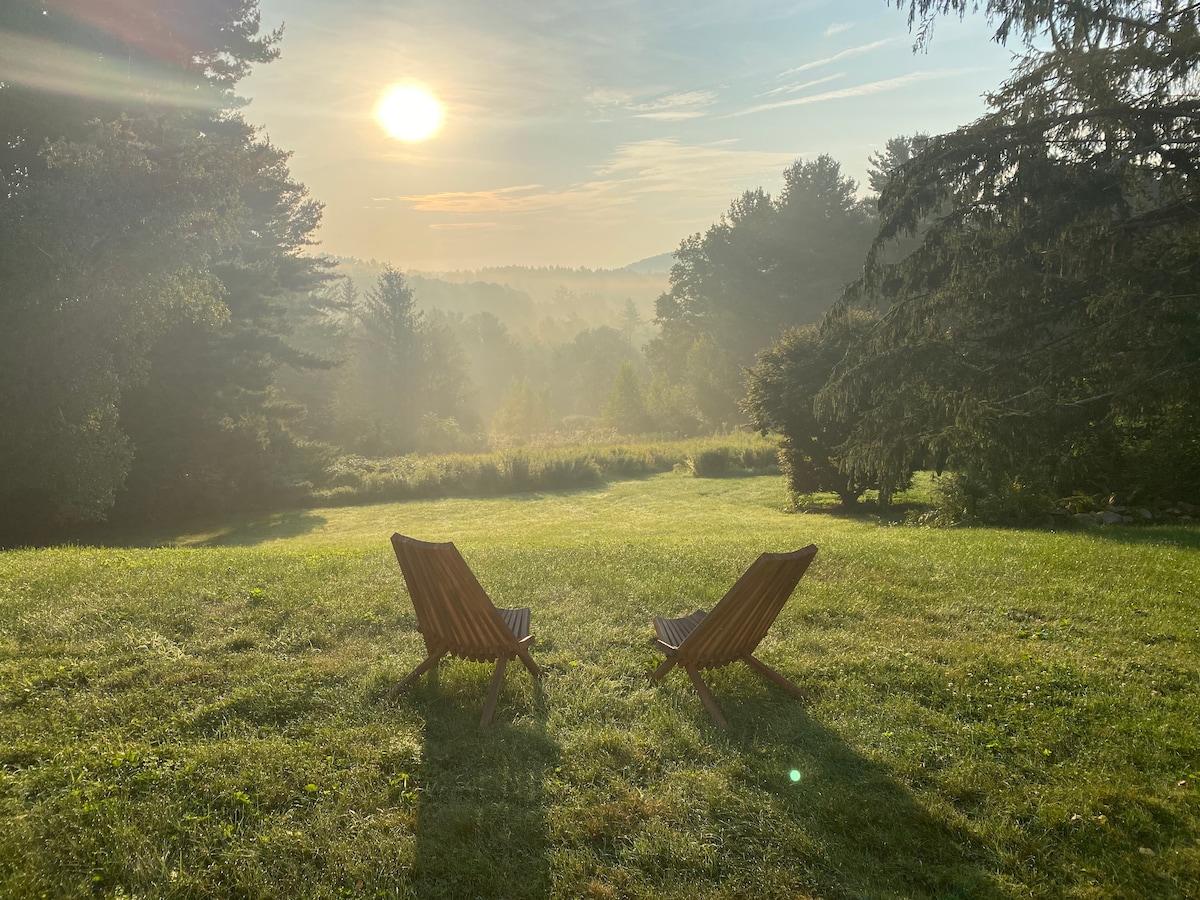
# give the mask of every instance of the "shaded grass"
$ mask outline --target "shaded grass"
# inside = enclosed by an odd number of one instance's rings
[[[1200,554],[1191,529],[1158,527],[1064,534],[980,529],[933,531],[782,511],[788,500],[777,477],[707,481],[676,474],[582,491],[487,500],[447,499],[240,520],[218,531],[170,537],[174,547],[22,551],[0,554],[0,897],[343,897],[1193,897],[1200,882],[1200,702],[1198,696]],[[432,540],[454,540],[498,605],[532,605],[537,658],[548,670],[540,686],[513,668],[491,729],[478,728],[489,667],[453,661],[391,705],[380,698],[424,653],[387,538],[394,529]],[[760,551],[791,549],[813,541],[822,550],[759,654],[815,694],[806,707],[740,666],[713,672],[710,682],[732,728],[714,730],[686,678],[674,673],[654,689],[644,678],[657,662],[649,619],[713,604]]]

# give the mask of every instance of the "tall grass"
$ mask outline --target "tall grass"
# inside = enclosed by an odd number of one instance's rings
[[[511,449],[473,454],[427,454],[381,459],[342,457],[335,461],[326,473],[327,488],[314,492],[309,504],[373,503],[447,496],[491,496],[535,491],[590,487],[609,479],[645,477],[682,467],[699,477],[716,477],[777,471],[777,447],[773,442],[756,434],[736,433],[724,436],[683,441],[599,444]]]
[[[1200,626],[1200,532],[1177,526],[1066,533],[885,527],[867,520],[790,512],[780,478],[697,479],[680,472],[559,493],[316,509],[233,522],[201,534],[156,536],[160,547],[61,548],[0,553],[0,897],[838,898],[1195,897],[1200,881]],[[542,682],[511,666],[492,727],[478,727],[490,668],[451,660],[392,703],[383,696],[425,653],[387,538],[393,530],[456,544],[498,605],[531,605]],[[713,729],[686,676],[674,674],[652,689],[645,676],[657,663],[650,618],[712,605],[761,550],[793,549],[813,541],[821,551],[758,654],[814,694],[806,706],[737,664],[708,677],[731,728]]]

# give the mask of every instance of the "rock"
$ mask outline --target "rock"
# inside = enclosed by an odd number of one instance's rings
[[[1191,516],[1195,516],[1197,511],[1197,507],[1191,503],[1183,502],[1179,502],[1174,505],[1180,510],[1181,515]]]
[[[1122,518],[1121,514],[1110,510],[1106,510],[1096,514],[1096,517],[1101,524],[1108,525],[1118,524],[1122,522]]]
[[[1134,512],[1137,517],[1144,521],[1149,522],[1154,520],[1154,514],[1147,508],[1142,507],[1136,509]]]
[[[1088,528],[1097,526],[1099,522],[1098,518],[1093,513],[1080,513],[1072,515],[1072,519],[1078,526]]]

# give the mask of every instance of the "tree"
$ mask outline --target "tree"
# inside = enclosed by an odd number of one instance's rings
[[[492,432],[504,441],[520,444],[528,443],[534,436],[550,431],[554,423],[550,388],[545,385],[537,386],[526,376],[520,380],[514,380],[506,391],[501,406],[492,422]]]
[[[337,442],[343,411],[347,402],[346,385],[355,310],[361,302],[356,285],[350,277],[342,275],[304,293],[289,296],[286,313],[291,342],[307,354],[327,361],[327,365],[316,367],[285,367],[278,372],[277,382],[285,398],[304,407],[305,415],[298,428],[307,440]]]
[[[624,360],[615,376],[603,410],[604,421],[624,434],[638,434],[647,430],[648,422],[647,409],[644,388],[633,365],[629,360]]]
[[[862,279],[839,303],[841,312],[872,301],[889,306],[878,327],[847,356],[818,400],[818,411],[855,421],[844,462],[850,472],[901,471],[924,457],[941,457],[986,494],[999,495],[1018,484],[1050,497],[1078,490],[1164,496],[1193,491],[1199,482],[1200,366],[1200,195],[1197,191],[1200,105],[1194,86],[1200,54],[1200,5],[1122,0],[1099,4],[990,0],[984,8],[1001,42],[1017,37],[1026,47],[1010,79],[989,98],[991,112],[978,121],[933,140],[896,172],[880,198],[881,227]],[[927,42],[934,18],[981,7],[962,0],[898,0],[918,25],[918,43]],[[897,263],[887,257],[890,242],[924,228],[919,248]],[[902,419],[909,441],[888,439]]]
[[[862,471],[843,472],[839,457],[854,422],[818,418],[813,401],[851,345],[861,340],[877,322],[877,317],[866,312],[829,320],[824,327],[809,325],[789,329],[772,347],[762,353],[747,375],[747,392],[743,405],[753,427],[764,435],[780,434],[780,463],[792,495],[829,491],[836,492],[844,505],[854,504],[867,488],[903,483],[911,473],[894,473],[892,478],[864,478]]]
[[[600,416],[614,378],[629,354],[621,333],[607,325],[580,331],[573,340],[556,349],[552,366],[553,383],[558,387],[555,393],[556,413],[560,416],[573,415]]]
[[[736,421],[743,389],[742,370],[787,327],[816,322],[838,297],[846,283],[860,276],[862,260],[875,229],[868,206],[856,198],[857,183],[842,175],[839,164],[826,155],[809,162],[798,161],[784,172],[784,187],[776,200],[760,189],[744,193],[732,203],[727,214],[702,235],[696,234],[681,241],[671,273],[670,289],[656,300],[658,335],[646,348],[651,370],[669,384],[686,387],[706,408],[694,410],[712,426]],[[709,366],[688,365],[702,356]],[[698,374],[703,379],[696,384],[689,380]]]
[[[428,320],[422,329],[422,385],[419,404],[422,422],[437,421],[443,422],[452,421],[457,425],[474,429],[478,423],[477,418],[469,409],[472,393],[467,360],[463,349],[455,333],[448,325]]]
[[[505,390],[512,381],[523,379],[526,374],[526,357],[520,342],[511,335],[507,325],[491,312],[480,312],[465,318],[460,315],[442,314],[444,321],[454,332],[466,356],[470,381],[473,387],[477,417],[484,422],[489,422],[500,408]]]
[[[134,393],[156,384],[155,358],[167,360],[163,342],[188,331],[202,341],[224,334],[228,351],[255,331],[241,313],[254,307],[262,293],[311,284],[319,273],[319,262],[298,256],[321,211],[287,175],[286,155],[260,140],[236,113],[235,84],[252,64],[274,58],[279,34],[258,37],[259,19],[253,0],[219,0],[171,8],[144,0],[124,5],[121,13],[140,23],[134,31],[88,2],[45,4],[16,0],[0,10],[7,51],[19,60],[0,84],[0,304],[6,326],[0,340],[0,374],[6,386],[0,409],[7,425],[0,440],[0,497],[6,508],[20,511],[9,539],[24,541],[41,529],[104,518],[132,474],[149,459],[158,434],[132,433]],[[90,76],[68,91],[48,92],[40,75],[64,52],[82,61]],[[102,96],[91,89],[99,80],[115,88]]]
[[[421,449],[426,433],[441,447],[447,435],[467,424],[468,379],[466,359],[453,329],[444,321],[430,322],[418,308],[414,291],[403,274],[388,265],[355,309],[351,344],[349,401],[343,414],[346,442],[360,452],[378,455],[406,453]]]
[[[630,354],[635,353],[635,337],[642,325],[641,316],[632,298],[625,298],[620,317],[620,331],[626,342],[627,348]]]
[[[895,173],[903,166],[912,160],[930,143],[930,135],[923,133],[917,133],[911,136],[901,135],[886,140],[885,150],[872,153],[868,161],[868,183],[871,189],[878,194],[883,192]]]
[[[237,129],[228,133],[228,158],[219,175],[234,192],[239,213],[229,245],[209,261],[209,270],[222,285],[227,316],[215,329],[190,321],[176,321],[154,346],[146,379],[130,389],[121,405],[121,421],[138,451],[113,516],[141,519],[169,510],[174,515],[264,506],[292,499],[322,465],[325,453],[299,436],[306,409],[285,396],[277,383],[281,368],[328,369],[334,362],[291,343],[293,303],[327,279],[325,261],[299,253],[319,220],[320,208],[290,176],[286,166],[288,154],[254,138],[251,129]]]
[[[378,446],[372,448],[375,453],[404,451],[411,448],[418,424],[424,350],[421,332],[422,316],[416,305],[415,295],[400,272],[386,265],[374,287],[367,291],[355,313],[355,361],[359,407],[362,415],[377,436]]]

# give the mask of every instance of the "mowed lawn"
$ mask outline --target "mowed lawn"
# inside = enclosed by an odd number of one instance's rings
[[[1200,531],[1188,527],[1112,528],[1074,533],[886,526],[867,518],[788,513],[780,477],[710,480],[671,474],[579,492],[302,511],[228,523],[200,534],[143,536],[142,547],[68,548],[0,553],[0,897],[209,898],[410,897],[491,898],[1200,897]],[[498,605],[530,605],[542,683],[511,664],[492,726],[477,725],[492,667],[452,660],[393,702],[383,695],[425,655],[388,537],[394,530],[428,540],[453,540]],[[759,553],[815,544],[821,551],[758,654],[814,695],[805,705],[739,664],[708,679],[731,727],[714,728],[684,673],[651,688],[645,676],[658,664],[650,619],[713,605]]]

